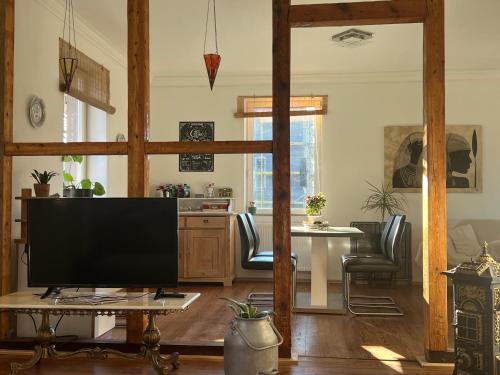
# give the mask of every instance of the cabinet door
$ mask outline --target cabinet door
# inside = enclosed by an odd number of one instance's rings
[[[187,230],[187,247],[185,267],[184,272],[188,278],[193,278],[223,277],[225,273],[224,266],[224,262],[223,249],[225,237],[225,230]]]
[[[184,267],[186,255],[186,230],[182,229],[183,230],[179,230],[178,243],[178,278],[184,278],[185,276]]]

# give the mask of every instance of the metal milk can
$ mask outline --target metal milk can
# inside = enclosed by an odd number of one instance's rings
[[[266,316],[261,318],[251,319],[236,317],[232,321],[230,330],[226,333],[224,341],[224,369],[226,375],[273,375],[278,374],[278,347],[283,343],[283,339],[269,316]]]

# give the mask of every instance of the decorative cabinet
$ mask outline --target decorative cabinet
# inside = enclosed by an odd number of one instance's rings
[[[230,214],[220,215],[215,216],[210,214],[204,215],[197,214],[196,216],[187,215],[179,217],[179,281],[200,282],[221,282],[227,286],[231,285],[234,278],[234,216]]]
[[[487,244],[485,244],[482,253],[477,260],[463,263],[451,270],[443,273],[453,280],[454,300],[454,323],[455,349],[455,375],[500,375],[500,265],[487,253]]]
[[[386,223],[372,222],[351,222],[350,226],[355,227],[363,231],[365,234],[361,239],[351,239],[351,246],[350,250],[351,254],[360,254],[379,253],[381,252],[380,243],[381,234]],[[411,233],[411,223],[406,222],[403,231],[397,255],[400,268],[399,272],[396,273],[395,279],[401,281],[412,282]],[[372,275],[364,273],[352,273],[352,280],[368,280]],[[385,277],[382,273],[380,277]]]

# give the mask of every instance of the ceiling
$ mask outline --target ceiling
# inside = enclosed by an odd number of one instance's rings
[[[370,43],[357,48],[344,48],[336,46],[330,40],[331,36],[348,28],[320,28],[292,29],[292,72],[297,73],[358,73],[415,71],[422,68],[422,25],[418,24],[367,26],[361,28],[375,34]],[[204,64],[202,58],[207,0],[150,0],[151,71],[155,75],[204,75]],[[270,0],[218,0],[217,5],[217,20],[220,53],[222,57],[221,72],[228,74],[267,74],[271,72],[272,62],[272,9]],[[500,0],[446,0],[446,62],[448,70],[479,70],[500,69]],[[126,0],[74,0],[75,11],[125,56],[126,52]],[[306,3],[327,3],[332,1],[312,0],[293,0],[291,4]],[[207,50],[213,45],[213,34],[209,33],[207,41]]]

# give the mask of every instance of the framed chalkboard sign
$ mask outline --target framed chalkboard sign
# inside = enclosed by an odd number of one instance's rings
[[[200,142],[207,141],[214,141],[214,122],[179,122],[179,140],[182,141]],[[214,172],[214,154],[179,154],[179,172]]]

